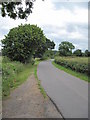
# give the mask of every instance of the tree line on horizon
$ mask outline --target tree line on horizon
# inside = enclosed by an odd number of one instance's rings
[[[84,56],[89,57],[90,55],[90,50],[89,52],[86,48],[85,52],[81,52],[83,51],[81,49],[77,49],[73,52],[71,51],[75,49],[75,46],[71,43],[67,41],[64,41],[59,44],[59,48],[58,51],[60,56],[73,56],[71,55],[76,56],[80,56],[78,57]]]

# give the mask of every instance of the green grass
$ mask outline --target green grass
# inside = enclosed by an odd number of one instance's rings
[[[71,70],[71,69],[63,67],[63,66],[57,64],[53,61],[52,63],[55,67],[68,73],[76,77],[80,78],[80,79],[85,81],[90,82],[90,80],[89,80],[87,75],[85,74],[84,74],[77,72]]]
[[[0,56],[0,62],[2,60],[2,56]]]
[[[17,75],[16,81],[14,85],[14,89],[15,88],[20,85],[27,80],[30,75],[34,73],[35,65],[33,65],[29,63],[25,65],[24,64],[23,70],[18,74]]]
[[[34,74],[34,72],[36,65],[34,64],[33,66],[31,63],[25,64],[23,64],[19,62],[14,61],[10,61],[7,57],[4,57],[2,63],[2,80],[1,79],[0,82],[2,81],[2,93],[4,99],[5,97],[9,96],[11,90],[14,89],[20,85],[25,81],[26,81],[28,77],[32,74]]]
[[[48,98],[47,97],[46,93],[44,89],[41,85],[41,83],[37,76],[37,67],[40,62],[39,60],[38,62],[37,60],[35,69],[34,74],[36,79],[38,83],[38,88],[39,86],[40,91],[42,94],[44,98]]]

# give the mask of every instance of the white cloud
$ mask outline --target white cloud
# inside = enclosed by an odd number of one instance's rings
[[[36,2],[34,6],[33,14],[30,16],[29,20],[30,22],[35,24],[35,23],[40,25],[44,24],[43,25],[47,24],[46,25],[60,26],[60,27],[64,26],[68,23],[88,23],[88,18],[87,20],[88,16],[88,9],[83,8],[75,7],[74,11],[68,10],[70,9],[64,8],[62,7],[61,9],[57,10],[55,10],[54,5],[51,1],[52,1],[52,0],[41,2],[43,1],[40,0],[36,1]],[[61,2],[60,4],[62,4]]]
[[[23,24],[28,23],[32,24],[36,24],[42,28],[47,37],[48,37],[54,40],[54,41],[57,45],[55,46],[58,46],[60,39],[65,40],[69,40],[71,41],[72,39],[84,42],[88,40],[88,38],[86,34],[87,33],[87,29],[86,28],[84,33],[82,28],[82,31],[81,28],[77,26],[80,25],[87,25],[88,23],[88,8],[83,7],[79,6],[77,8],[76,3],[74,9],[72,9],[72,10],[67,7],[66,8],[62,6],[63,5],[62,2],[59,1],[59,4],[61,4],[62,7],[57,9],[56,8],[55,4],[52,2],[56,2],[53,0],[45,0],[44,2],[41,0],[37,0],[34,5],[33,12],[30,16],[29,15],[28,21],[22,20],[13,20],[7,17],[5,18],[1,18],[0,16],[0,29],[1,31],[0,38],[2,38],[4,34],[4,30],[5,32],[5,34],[9,32],[10,29],[19,25],[22,23]],[[70,25],[70,27],[74,26],[74,30],[72,31],[73,30],[69,31],[70,28],[67,26]],[[82,47],[84,48],[83,45]],[[80,44],[79,45],[80,47]]]
[[[81,40],[86,37],[82,34],[78,32],[72,32],[68,37],[68,38],[73,39],[81,39]]]

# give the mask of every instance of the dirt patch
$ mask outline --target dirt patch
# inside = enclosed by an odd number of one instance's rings
[[[48,97],[45,100],[44,98],[42,94],[41,94],[39,89],[38,88],[37,80],[35,79],[34,75],[31,75],[28,80],[13,91],[11,93],[8,99],[4,100],[3,100],[2,104],[3,104],[2,110],[2,114],[3,118],[62,118],[61,116],[54,105],[50,100]]]

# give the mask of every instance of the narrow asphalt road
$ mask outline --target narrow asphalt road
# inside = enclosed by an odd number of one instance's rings
[[[46,92],[54,102],[57,106],[60,111],[64,117],[65,118],[88,118],[88,83],[73,76],[69,74],[65,73],[65,72],[58,69],[53,66],[50,60],[42,62],[38,65],[37,76],[38,74],[38,79],[41,80],[41,83]]]

